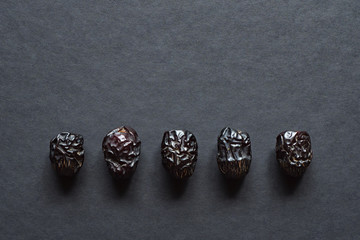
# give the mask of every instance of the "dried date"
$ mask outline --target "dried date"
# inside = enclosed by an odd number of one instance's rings
[[[303,131],[284,131],[277,136],[276,147],[276,157],[278,162],[283,170],[289,175],[294,177],[298,177],[302,175],[310,164],[312,160],[312,153],[310,136],[307,132]]]
[[[226,127],[221,132],[218,138],[218,148],[217,161],[220,172],[225,176],[229,178],[239,178],[247,174],[249,170],[251,162],[252,157],[251,148],[251,143],[250,138],[248,133]]]
[[[163,165],[175,179],[185,179],[191,176],[195,169],[197,159],[198,151],[198,147],[196,139],[194,135],[190,131],[184,130],[172,130],[164,133],[161,148],[162,161]]]
[[[83,137],[80,135],[67,132],[60,133],[50,141],[50,160],[54,169],[55,169],[60,176],[73,176],[79,171],[83,164],[84,160]]]
[[[102,144],[102,149],[104,154],[104,158],[113,177],[121,179],[128,178],[133,175],[137,167],[141,150],[141,142],[135,130],[130,127],[123,126],[110,131],[104,138]]]

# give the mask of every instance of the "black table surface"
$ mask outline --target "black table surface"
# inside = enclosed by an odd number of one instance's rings
[[[119,1],[55,1],[51,0],[17,1],[0,2],[0,124],[1,128],[0,165],[0,233],[2,239],[360,239],[359,185],[360,51],[360,0],[306,1],[251,0],[239,1],[189,0]],[[130,182],[115,183],[108,172],[101,149],[101,142],[107,131],[126,124],[136,129],[142,141],[142,152],[138,167]],[[163,132],[172,129],[187,129],[194,133],[198,140],[199,154],[194,175],[184,184],[175,183],[161,165],[160,146]],[[249,132],[252,143],[253,158],[249,174],[240,182],[227,181],[221,176],[216,163],[216,138],[225,125]],[[306,130],[311,135],[314,158],[305,175],[299,180],[290,179],[281,172],[275,158],[275,137],[283,130]],[[58,179],[49,162],[49,140],[62,130],[84,135],[85,163],[74,181],[65,181]]]

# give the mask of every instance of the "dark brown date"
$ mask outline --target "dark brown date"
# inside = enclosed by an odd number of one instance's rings
[[[222,129],[220,134],[218,138],[218,148],[217,161],[220,172],[225,176],[229,178],[240,178],[248,173],[250,166],[252,157],[251,148],[251,143],[250,138],[248,133],[226,127],[227,128]]]
[[[294,177],[298,177],[302,175],[310,164],[312,160],[312,156],[311,143],[310,137],[308,133],[304,131],[284,131],[277,136],[276,147],[276,157],[278,162],[284,171],[289,175]]]
[[[104,138],[102,144],[102,149],[104,154],[104,158],[113,177],[121,179],[128,178],[133,175],[137,167],[138,162],[141,150],[141,142],[135,130],[130,127],[123,126],[110,131]]]
[[[55,169],[60,176],[74,176],[79,170],[82,166],[84,161],[83,137],[80,135],[67,132],[60,133],[50,141],[50,160],[54,169]]]
[[[196,139],[194,135],[190,131],[184,130],[172,130],[164,133],[161,148],[162,161],[163,165],[175,179],[185,179],[191,176],[195,169],[197,159],[198,151],[198,147]]]

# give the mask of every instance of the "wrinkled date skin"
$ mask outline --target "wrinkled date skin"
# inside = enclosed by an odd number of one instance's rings
[[[252,157],[251,148],[251,143],[250,138],[248,133],[233,129],[226,126],[221,132],[218,138],[218,148],[217,161],[220,172],[225,176],[229,178],[240,178],[247,174],[249,170],[251,162]]]
[[[304,131],[284,131],[277,136],[276,147],[276,157],[278,162],[282,168],[285,172],[287,174],[293,177],[298,177],[302,175],[310,164],[312,160],[312,156],[311,143],[310,137],[308,133]]]
[[[195,169],[197,159],[198,151],[198,147],[196,139],[194,135],[190,131],[184,130],[172,130],[164,133],[161,148],[162,161],[163,165],[175,179],[185,179],[191,176]]]
[[[54,169],[55,169],[60,176],[74,176],[79,170],[82,166],[84,161],[83,137],[80,135],[67,132],[60,133],[54,138],[50,142],[50,160]]]
[[[124,179],[128,178],[133,175],[136,169],[138,162],[140,154],[141,148],[141,142],[135,130],[130,127],[124,126],[110,131],[104,138],[102,144],[102,149],[104,154],[104,158],[113,177],[120,179]]]

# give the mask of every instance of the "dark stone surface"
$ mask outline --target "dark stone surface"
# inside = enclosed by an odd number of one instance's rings
[[[172,176],[177,179],[186,179],[193,175],[196,165],[198,153],[198,147],[196,139],[194,135],[190,131],[184,130],[171,130],[164,133],[162,142],[161,146],[161,150],[162,162],[164,167],[170,174]]]
[[[140,156],[141,150],[141,142],[136,131],[130,127],[126,126],[122,126],[111,131],[104,137],[102,144],[102,149],[104,154],[104,158],[107,165],[112,176],[118,179],[125,179],[131,177],[134,173],[137,167]]]
[[[250,137],[248,133],[233,129],[229,127],[225,127],[227,128],[222,129],[220,134],[218,138],[218,146],[217,161],[220,172],[225,176],[229,178],[240,178],[244,176],[248,173],[251,163],[252,156],[251,149],[251,144]]]
[[[64,176],[71,177],[75,175],[79,171],[83,164],[84,160],[84,150],[83,145],[84,141],[82,135],[65,132],[60,133],[50,141],[50,160],[53,167],[60,176]]]
[[[182,0],[152,1],[127,0],[119,1],[101,0],[75,1],[32,0],[0,1],[0,152],[0,230],[2,239],[267,239],[357,239],[360,233],[359,192],[360,72],[360,0],[301,1],[265,0],[255,1]],[[140,162],[131,180],[124,183],[115,182],[108,172],[101,146],[104,135],[112,128],[126,124],[136,129],[142,141]],[[196,136],[199,148],[195,174],[185,183],[174,182],[161,164],[160,145],[164,131],[170,129],[190,129]],[[252,157],[251,169],[242,181],[230,181],[219,173],[216,158],[218,133],[225,125],[245,129],[251,136]],[[277,134],[286,129],[306,130],[311,136],[313,160],[303,177],[298,179],[286,176],[276,162],[275,141]],[[73,181],[59,181],[49,162],[49,140],[62,130],[84,135],[85,163]]]

